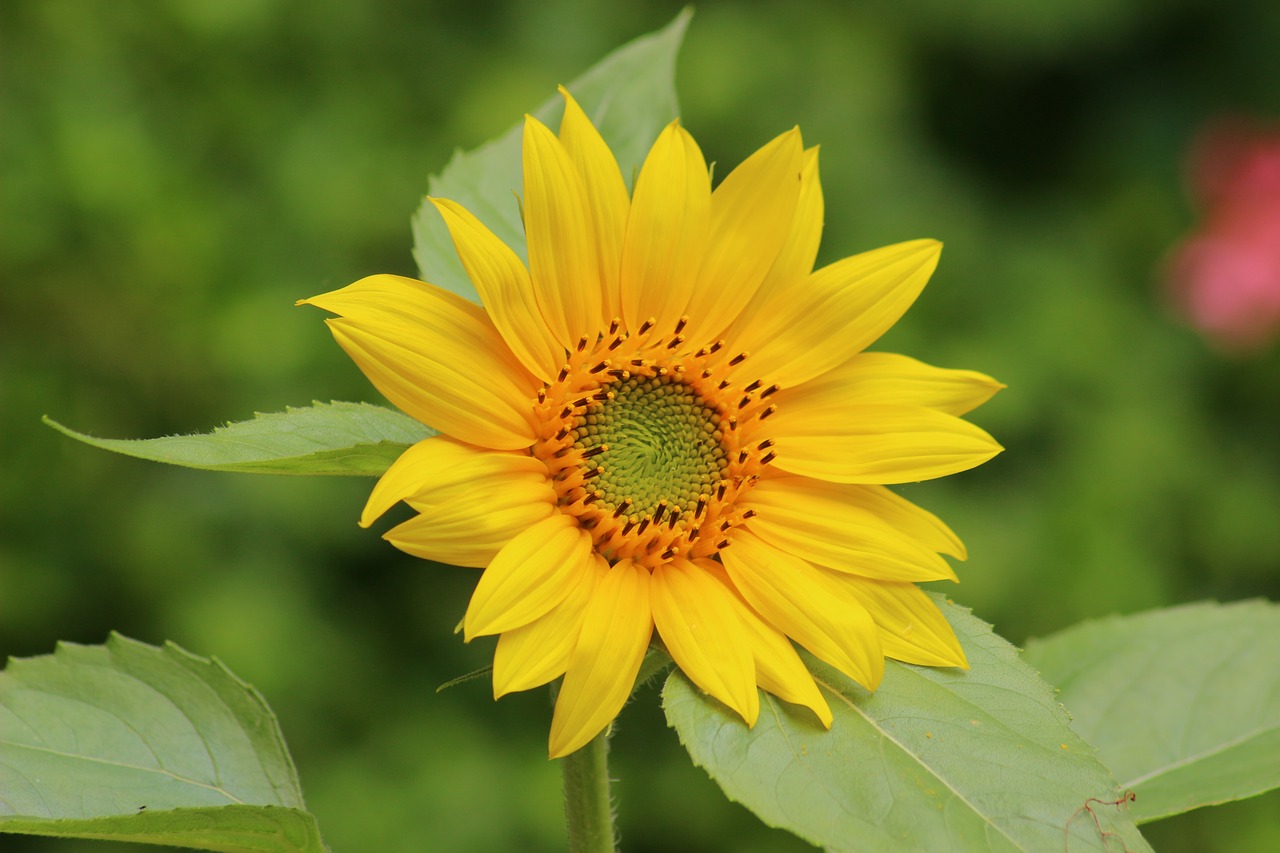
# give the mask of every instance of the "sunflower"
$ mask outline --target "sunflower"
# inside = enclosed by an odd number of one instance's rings
[[[558,136],[531,116],[523,124],[523,205],[528,264],[458,203],[433,198],[484,307],[429,283],[382,274],[304,301],[339,316],[326,320],[335,338],[377,388],[400,409],[439,432],[406,450],[376,484],[359,523],[366,527],[400,500],[418,513],[384,535],[409,555],[482,570],[462,623],[465,639],[498,634],[492,674],[495,698],[561,679],[548,745],[553,759],[575,751],[608,726],[630,695],[647,648],[657,642],[693,682],[753,725],[759,712],[759,688],[809,709],[829,728],[832,713],[792,642],[874,691],[887,657],[926,666],[965,667],[965,655],[943,615],[915,583],[956,577],[943,554],[964,560],[964,545],[939,519],[885,488],[976,467],[1001,450],[989,435],[959,417],[1003,387],[983,374],[932,367],[901,355],[864,352],[912,304],[937,264],[940,243],[916,239],[813,268],[824,217],[816,148],[805,149],[797,128],[761,147],[712,190],[709,169],[693,137],[676,121],[660,132],[629,193],[615,158],[580,106],[562,89],[566,105]]]

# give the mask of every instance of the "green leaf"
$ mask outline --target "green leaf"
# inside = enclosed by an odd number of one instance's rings
[[[324,853],[313,816],[306,812],[297,776],[275,717],[260,695],[217,661],[196,657],[171,644],[158,648],[113,634],[103,647],[61,643],[54,655],[12,660],[0,677],[0,832],[130,841],[239,853]]]
[[[302,475],[380,475],[407,447],[435,433],[430,429],[399,412],[366,403],[316,402],[311,407],[287,408],[284,413],[258,414],[252,420],[232,423],[206,434],[145,439],[101,439],[82,434],[45,417],[43,421],[64,434],[95,447],[143,459],[205,470]]]
[[[1143,822],[1205,806],[1257,795],[1280,786],[1280,607],[1260,600],[1226,605],[1203,603],[1083,623],[1027,645],[1026,658],[1061,689],[1060,699],[1074,717],[1073,728],[1097,747],[1123,786],[1138,794],[1131,813]]]
[[[625,179],[631,179],[661,129],[679,114],[674,86],[674,62],[692,11],[685,9],[663,30],[637,39],[610,54],[566,87],[593,121],[616,156]],[[518,254],[527,259],[525,239],[517,199],[522,187],[521,148],[523,122],[519,122],[500,137],[470,152],[457,151],[441,174],[430,178],[428,195],[461,203]],[[435,208],[425,199],[413,220],[414,253],[422,278],[475,302],[480,301],[455,252],[448,230]],[[564,105],[558,93],[532,113],[553,129],[557,126]]]
[[[1020,660],[1014,648],[968,611],[937,599],[963,643],[971,665],[970,671],[916,667],[888,660],[883,682],[873,695],[823,663],[808,661],[835,715],[832,729],[826,732],[809,711],[762,693],[761,716],[751,730],[733,713],[699,691],[677,671],[664,686],[665,713],[697,765],[704,767],[730,798],[747,806],[769,825],[784,828],[813,843],[837,850],[1094,851],[1150,849],[1125,811],[1121,793],[1090,747],[1074,733],[1048,685]]]

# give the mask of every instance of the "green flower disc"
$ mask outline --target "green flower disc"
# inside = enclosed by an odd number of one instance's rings
[[[583,466],[604,469],[593,482],[603,504],[615,509],[629,498],[628,514],[640,517],[652,514],[663,501],[674,515],[693,508],[700,496],[710,496],[723,478],[727,463],[720,430],[720,413],[688,385],[670,376],[631,377],[610,386],[613,398],[591,404],[576,431],[575,446],[587,456]]]

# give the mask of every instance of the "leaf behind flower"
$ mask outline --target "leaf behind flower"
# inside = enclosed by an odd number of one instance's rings
[[[405,415],[387,408],[366,403],[316,402],[308,407],[288,408],[283,413],[257,414],[253,419],[216,428],[211,433],[146,439],[103,439],[83,434],[45,417],[44,422],[65,435],[95,447],[138,458],[198,469],[273,474],[379,476],[410,445],[434,434],[432,430]]]

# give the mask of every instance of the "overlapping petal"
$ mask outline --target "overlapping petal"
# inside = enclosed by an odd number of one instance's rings
[[[975,371],[939,368],[903,355],[879,352],[861,352],[842,364],[799,386],[782,390],[775,402],[784,408],[794,405],[814,407],[855,403],[859,405],[907,405],[928,407],[950,415],[961,416],[980,406],[1005,386],[990,377]]]
[[[726,176],[711,195],[711,214],[708,244],[686,312],[690,318],[686,331],[690,341],[712,340],[724,331],[750,301],[774,265],[795,224],[797,202],[801,190],[804,156],[800,131],[794,128],[762,147]]]
[[[654,623],[667,649],[678,666],[700,688],[737,712],[751,727],[759,714],[759,701],[750,638],[738,615],[734,600],[728,588],[702,569],[685,559],[679,557],[654,569],[651,580],[651,600]]]
[[[302,301],[341,316],[326,321],[336,339],[376,387],[401,410],[440,431],[478,445],[500,450],[528,447],[534,439],[530,401],[537,381],[516,360],[482,308],[432,285],[397,276],[379,275],[366,278],[344,288]]]
[[[602,556],[594,554],[587,570],[582,573],[563,600],[544,615],[526,625],[502,633],[496,647],[493,668],[493,684],[495,700],[510,692],[526,690],[543,685],[564,674],[570,654],[576,644],[588,604],[609,567]]]
[[[933,601],[914,584],[868,580],[849,575],[838,575],[831,578],[854,593],[880,629],[880,640],[886,656],[908,663],[925,666],[968,667],[966,656],[952,628]]]
[[[588,211],[588,196],[577,167],[559,139],[535,118],[527,115],[524,127],[523,146],[524,190],[523,211],[531,277],[538,304],[548,327],[564,348],[569,349],[583,334],[593,339],[603,325],[602,298],[596,232]]]
[[[549,741],[550,758],[555,759],[577,750],[610,724],[630,695],[652,635],[653,623],[650,602],[650,577],[648,569],[624,559],[612,567],[600,581],[587,607],[577,642],[570,656],[555,708]]]
[[[510,349],[529,371],[545,382],[550,382],[563,362],[565,350],[548,327],[540,308],[529,273],[518,256],[477,218],[459,204],[448,200],[429,199],[443,217],[461,261],[483,302],[488,314]]]
[[[438,503],[427,503],[411,497],[406,500],[419,514],[386,532],[382,537],[399,549],[415,556],[457,566],[481,568],[489,564],[509,542],[526,529],[554,513],[554,495],[541,475],[513,475],[503,481],[499,493],[486,495],[475,489],[468,489],[456,499]]]
[[[564,514],[554,514],[524,530],[499,551],[482,575],[473,594],[463,622],[465,639],[507,631],[526,625],[545,614],[565,599],[576,580],[591,567],[593,557],[591,537]]]
[[[800,192],[787,236],[773,264],[764,280],[739,315],[724,333],[725,339],[737,342],[742,329],[746,328],[771,300],[778,291],[795,286],[807,279],[813,270],[823,230],[824,202],[819,176],[818,159],[819,148],[815,147],[804,151]]]
[[[588,217],[595,233],[602,295],[602,315],[607,320],[622,316],[619,278],[622,249],[630,207],[630,198],[616,159],[599,133],[578,104],[562,86],[559,90],[565,100],[565,110],[560,127],[559,138],[581,176],[588,205]]]
[[[730,579],[746,601],[771,624],[817,656],[869,689],[876,689],[883,674],[883,652],[871,617],[859,601],[825,572],[792,555],[772,547],[748,531],[736,527],[732,534],[731,544],[720,553]]]
[[[410,447],[384,472],[372,491],[362,514],[359,525],[367,528],[397,502],[413,497],[433,503],[441,503],[459,498],[464,501],[475,502],[483,500],[510,478],[540,476],[545,480],[546,470],[543,464],[525,453],[485,450],[445,436],[433,436]]]
[[[620,291],[623,318],[634,331],[652,317],[660,334],[669,333],[687,310],[708,243],[711,217],[710,178],[703,155],[693,138],[675,121],[663,131],[651,149],[637,178],[621,256]]]
[[[956,578],[950,566],[935,550],[906,535],[869,507],[858,486],[832,483],[801,476],[783,476],[763,479],[746,496],[742,506],[758,512],[749,522],[750,529],[770,545],[827,568],[880,580],[925,581]]]
[[[725,585],[738,605],[737,613],[745,631],[755,664],[757,685],[786,702],[803,705],[811,709],[825,727],[830,728],[833,720],[832,712],[808,669],[785,634],[766,622],[746,601],[732,583],[721,563],[705,559],[694,560],[696,566]]]
[[[966,421],[922,406],[882,405],[811,406],[797,405],[779,409],[768,421],[770,437],[775,438],[777,458],[773,464],[780,470],[839,483],[893,484],[931,479],[967,470],[991,459],[1003,449],[984,430]]]
[[[878,338],[907,310],[920,293],[937,264],[941,245],[935,240],[915,240],[861,253],[836,262],[813,273],[808,279],[777,290],[771,299],[744,323],[729,342],[731,351],[750,354],[738,370],[786,388],[801,384],[843,363]]]

